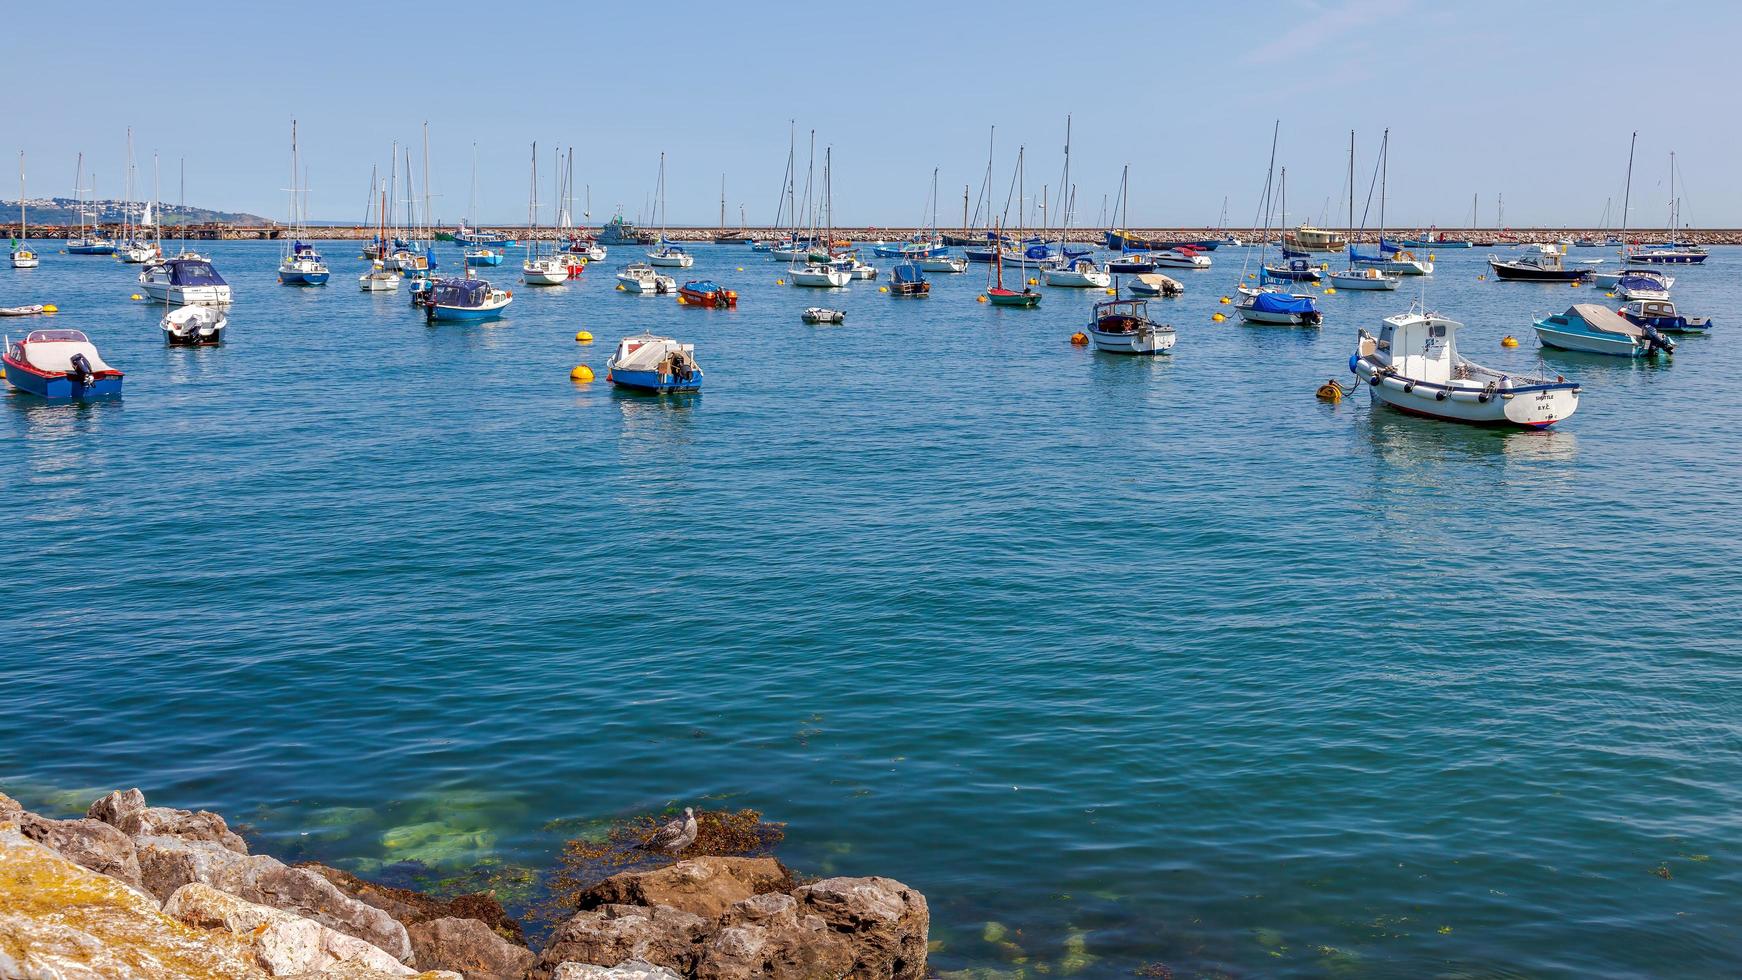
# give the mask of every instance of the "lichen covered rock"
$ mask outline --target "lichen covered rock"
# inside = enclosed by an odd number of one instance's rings
[[[14,816],[23,835],[50,848],[62,856],[90,870],[116,878],[135,887],[141,886],[141,876],[134,843],[125,833],[103,822],[91,819],[51,820],[31,813],[21,812]]]
[[[533,976],[547,978],[556,966],[569,961],[602,965],[637,959],[687,975],[692,972],[703,940],[711,930],[712,921],[678,909],[661,906],[608,905],[577,913],[558,928],[539,957]]]
[[[249,901],[199,882],[182,886],[165,902],[163,913],[191,926],[232,934],[251,949],[260,967],[273,977],[329,970],[339,964],[352,964],[392,976],[411,976],[414,972],[385,950],[301,916]]]
[[[527,948],[509,943],[484,923],[471,918],[441,918],[415,923],[408,927],[416,965],[425,968],[437,968],[458,972],[467,980],[521,980],[533,964],[534,954]]]
[[[666,906],[711,919],[719,917],[735,904],[756,895],[790,889],[794,883],[791,872],[773,858],[699,857],[649,871],[624,872],[607,878],[582,894],[579,905],[583,909],[612,905]]]
[[[799,914],[814,914],[827,923],[830,929],[848,939],[856,952],[851,977],[918,980],[924,976],[930,913],[924,895],[892,879],[877,877],[827,879],[795,889]]]

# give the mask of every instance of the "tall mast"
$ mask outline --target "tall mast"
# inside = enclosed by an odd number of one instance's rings
[[[419,236],[424,246],[429,248],[430,231],[433,227],[433,217],[431,211],[431,195],[429,177],[428,123],[426,119],[423,124],[423,187],[424,193],[423,234]]]
[[[723,172],[721,180],[720,213],[719,220],[719,229],[723,234],[725,227],[726,204],[725,183],[725,175]]]
[[[1638,131],[1634,131],[1630,139],[1629,160],[1624,195],[1624,204],[1621,219],[1621,257],[1625,265],[1627,252],[1626,233],[1629,215],[1631,175]]]
[[[1350,253],[1349,262],[1349,269],[1353,271],[1353,260],[1352,256],[1354,231],[1353,220],[1353,196],[1355,191],[1354,178],[1355,132],[1352,128],[1350,136],[1348,171],[1348,224],[1346,230],[1346,239],[1347,247]]]

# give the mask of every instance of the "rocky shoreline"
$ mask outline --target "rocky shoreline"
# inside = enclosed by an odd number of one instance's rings
[[[293,977],[303,980],[460,980],[736,980],[742,978],[913,980],[925,977],[930,913],[924,895],[895,880],[878,877],[837,877],[802,883],[776,858],[677,854],[646,869],[621,871],[590,884],[574,897],[574,906],[538,948],[527,945],[522,928],[490,893],[443,897],[377,884],[314,862],[291,865],[257,853],[216,813],[150,806],[138,789],[110,793],[92,803],[82,819],[47,819],[0,793],[0,977],[33,980],[144,980]]]

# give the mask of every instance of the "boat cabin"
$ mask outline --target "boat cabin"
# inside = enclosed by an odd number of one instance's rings
[[[1103,333],[1136,333],[1151,322],[1148,316],[1146,300],[1131,299],[1109,301],[1096,304],[1094,308],[1095,329]]]
[[[434,305],[468,308],[475,308],[485,305],[491,293],[491,285],[487,280],[475,279],[443,279],[436,282],[432,288],[428,303]]]
[[[1455,344],[1456,333],[1462,324],[1442,317],[1407,313],[1385,318],[1375,344],[1376,351],[1383,356],[1401,377],[1444,385],[1453,382],[1459,361]]]

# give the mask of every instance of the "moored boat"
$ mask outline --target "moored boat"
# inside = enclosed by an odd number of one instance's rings
[[[1138,355],[1155,355],[1168,353],[1177,341],[1176,330],[1170,325],[1158,323],[1149,317],[1146,299],[1117,299],[1095,304],[1092,318],[1084,330],[1096,350],[1112,353]]]
[[[892,268],[889,290],[893,296],[920,296],[930,294],[931,282],[925,278],[922,270],[913,262],[907,261],[898,264]]]
[[[1635,270],[1626,272],[1620,275],[1612,288],[1625,300],[1666,300],[1670,299],[1669,286],[1665,277],[1649,270]]]
[[[11,246],[10,261],[11,267],[15,269],[38,268],[39,259],[35,251],[30,248],[28,242],[28,223],[27,208],[28,204],[25,193],[25,158],[24,151],[19,152],[19,181],[20,187],[19,198],[20,224],[17,237],[13,241]]]
[[[1679,314],[1674,303],[1666,300],[1636,300],[1625,304],[1616,311],[1628,321],[1642,327],[1649,326],[1663,333],[1704,333],[1712,327],[1711,317],[1689,317]]]
[[[1452,421],[1482,424],[1509,424],[1541,429],[1569,417],[1576,409],[1581,386],[1561,378],[1532,377],[1494,370],[1467,360],[1457,353],[1456,334],[1462,324],[1437,314],[1412,311],[1385,318],[1377,337],[1359,329],[1356,351],[1349,360],[1350,370],[1367,383],[1372,401],[1413,414]]]
[[[209,346],[221,343],[223,331],[227,325],[227,318],[218,308],[196,305],[188,305],[168,312],[159,323],[168,343],[173,346]]]
[[[1360,291],[1388,291],[1397,289],[1402,281],[1397,277],[1387,275],[1379,269],[1370,267],[1358,268],[1351,266],[1348,270],[1333,272],[1329,275],[1329,283],[1333,288]]]
[[[607,364],[606,380],[616,386],[657,393],[693,392],[700,390],[704,375],[694,357],[694,345],[645,333],[623,339]]]
[[[153,300],[178,306],[187,304],[222,305],[232,302],[232,289],[208,259],[193,253],[185,253],[174,258],[148,264],[138,276],[142,291]]]
[[[1569,267],[1565,264],[1563,251],[1556,245],[1544,243],[1528,247],[1520,256],[1506,261],[1491,253],[1488,258],[1488,264],[1497,278],[1504,280],[1545,282],[1576,282],[1591,274],[1590,270],[1582,267]]]
[[[1044,267],[1039,276],[1044,285],[1059,287],[1086,288],[1107,288],[1111,283],[1111,274],[1097,267],[1093,260],[1085,257],[1071,260],[1062,265]]]
[[[286,285],[324,285],[330,280],[330,271],[323,258],[311,244],[296,240],[290,251],[282,258],[278,271],[279,282]]]
[[[710,280],[697,280],[686,283],[678,289],[678,295],[686,305],[723,309],[736,308],[738,300],[738,292],[727,289]]]
[[[12,388],[49,400],[89,399],[121,396],[123,373],[104,363],[94,345],[82,331],[69,329],[31,331],[22,341],[14,342],[5,337],[5,351],[0,356],[6,380]]]
[[[464,262],[466,266],[489,267],[501,266],[504,256],[504,252],[488,246],[479,245],[467,247],[464,252]]]
[[[1241,298],[1234,308],[1244,322],[1263,325],[1300,326],[1317,326],[1322,324],[1322,316],[1312,295],[1292,294],[1277,289],[1262,289],[1250,290],[1241,288]]]
[[[434,279],[422,304],[429,321],[467,322],[494,319],[512,302],[512,293],[492,286],[487,280],[467,278]]]
[[[358,277],[361,291],[394,291],[400,287],[403,277],[400,272],[386,268],[380,260],[375,260],[370,270]]]
[[[842,311],[819,307],[812,307],[804,310],[801,315],[804,322],[811,324],[839,324],[844,323],[846,313]]]
[[[1335,252],[1344,250],[1349,245],[1344,236],[1337,232],[1313,227],[1305,224],[1284,232],[1283,239],[1286,247],[1304,252]]]
[[[660,274],[651,266],[645,263],[632,263],[617,275],[619,289],[629,292],[651,295],[671,294],[677,292],[677,284],[672,277]]]
[[[1177,248],[1151,253],[1148,258],[1158,268],[1206,269],[1212,267],[1212,259],[1199,246],[1182,246]]]
[[[1534,327],[1543,345],[1570,351],[1628,357],[1649,357],[1672,354],[1675,348],[1674,342],[1660,334],[1654,326],[1637,324],[1610,309],[1594,304],[1575,304],[1563,313],[1537,320]]]
[[[1322,271],[1308,259],[1300,258],[1289,258],[1278,264],[1265,264],[1262,271],[1268,278],[1283,281],[1294,281],[1319,282],[1322,276]]]
[[[924,271],[954,274],[966,272],[968,265],[967,259],[944,255],[917,258],[916,262]]]
[[[1143,273],[1126,282],[1126,286],[1133,294],[1147,296],[1174,297],[1184,294],[1184,286],[1178,281],[1161,273]]]
[[[694,256],[690,254],[682,247],[671,243],[662,243],[646,254],[648,261],[654,266],[661,267],[690,268],[694,263]]]

